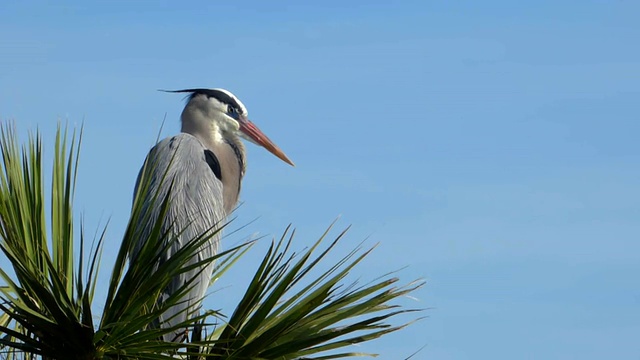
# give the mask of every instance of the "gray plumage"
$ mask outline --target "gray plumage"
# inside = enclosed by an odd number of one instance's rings
[[[221,201],[223,190],[222,183],[207,164],[204,147],[197,138],[189,134],[183,133],[163,140],[154,147],[148,156],[147,163],[154,165],[147,167],[147,175],[150,179],[149,194],[159,193],[159,202],[166,196],[173,178],[172,191],[162,229],[163,233],[171,226],[171,233],[166,239],[177,238],[165,253],[161,254],[160,261],[164,261],[170,257],[188,241],[197,237],[214,228],[225,219],[226,213]],[[160,297],[159,301],[165,301],[172,294],[186,284],[188,280],[196,276],[198,277],[192,284],[192,289],[185,295],[180,304],[174,306],[152,325],[157,326],[170,327],[185,321],[188,314],[196,312],[199,302],[204,296],[210,280],[214,264],[212,263],[203,270],[197,269],[191,270],[173,278],[170,284]],[[218,250],[220,233],[211,237],[207,243],[203,245],[195,258],[189,261],[187,265],[193,264],[215,255]],[[186,331],[182,330],[164,337],[165,341],[182,341]],[[152,208],[144,207],[144,211],[149,213],[149,219],[157,219],[160,211],[160,205]],[[132,261],[135,260],[142,244],[140,244],[133,250]],[[145,235],[151,231],[153,223],[145,225]],[[147,198],[144,204],[150,204],[152,198]],[[166,171],[166,179],[160,182]]]
[[[294,165],[279,148],[248,120],[246,108],[234,95],[224,89],[190,89],[176,92],[188,92],[190,96],[181,117],[182,125],[181,134],[164,139],[151,149],[146,161],[147,166],[142,168],[136,184],[136,193],[144,170],[151,186],[143,197],[143,214],[149,214],[149,223],[143,225],[145,235],[149,234],[160,211],[161,200],[151,206],[153,194],[158,194],[160,199],[165,198],[170,186],[173,186],[166,216],[163,220],[162,231],[172,230],[169,238],[177,238],[161,257],[161,261],[166,260],[189,241],[222,224],[227,216],[236,206],[245,169],[245,151],[240,136],[264,147],[289,164]],[[174,278],[158,300],[162,302],[196,276],[190,290],[181,303],[169,308],[153,326],[170,327],[185,321],[186,317],[196,313],[210,282],[214,263],[203,269],[195,269]],[[219,232],[201,247],[197,255],[187,265],[193,264],[215,255],[218,251],[220,236]],[[183,341],[186,337],[186,328],[164,337],[164,341]],[[130,261],[135,261],[143,244],[139,242],[132,252]]]

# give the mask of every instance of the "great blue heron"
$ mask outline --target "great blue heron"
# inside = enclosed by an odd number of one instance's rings
[[[176,239],[168,250],[161,255],[161,260],[168,258],[187,242],[218,226],[233,209],[237,202],[246,165],[245,150],[241,137],[263,147],[290,165],[295,165],[283,152],[248,119],[247,110],[240,100],[229,91],[222,89],[186,89],[173,92],[189,94],[187,103],[181,115],[181,133],[162,140],[153,147],[147,156],[146,165],[141,169],[136,186],[137,193],[143,171],[150,182],[148,192],[142,195],[144,213],[150,214],[148,224],[142,225],[147,235],[152,227],[151,223],[160,213],[161,201],[156,201],[153,206],[152,195],[157,192],[162,200],[172,186],[167,212],[162,227],[163,233],[169,230]],[[197,277],[191,284],[191,288],[181,303],[169,308],[155,324],[167,328],[185,321],[188,315],[192,317],[204,296],[214,269],[212,264],[203,269],[195,269],[174,278],[158,300],[163,301],[183,286],[190,279]],[[192,264],[217,254],[219,238],[218,234],[210,239],[199,251],[198,255],[191,260]],[[188,332],[184,329],[163,337],[165,341],[184,341]],[[131,261],[135,261],[142,245],[138,243],[132,251]]]

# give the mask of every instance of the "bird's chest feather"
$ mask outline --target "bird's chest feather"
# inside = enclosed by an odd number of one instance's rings
[[[222,183],[224,207],[226,213],[228,214],[233,210],[237,203],[239,195],[244,168],[242,163],[240,150],[236,148],[230,143],[225,142],[216,144],[211,150],[207,150],[208,163],[211,169],[214,174],[218,173],[220,176],[218,178]]]

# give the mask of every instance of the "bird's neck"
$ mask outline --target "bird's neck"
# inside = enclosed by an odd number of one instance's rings
[[[238,201],[241,187],[241,183],[245,169],[244,146],[240,139],[234,134],[224,131],[214,122],[210,121],[199,126],[191,122],[182,122],[182,132],[188,133],[194,136],[202,143],[204,147],[212,151],[219,163],[221,172],[221,179],[223,187],[224,210],[228,214],[234,209]]]

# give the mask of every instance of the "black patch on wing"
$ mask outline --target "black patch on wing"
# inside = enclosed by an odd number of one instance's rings
[[[222,181],[222,176],[221,171],[220,164],[217,158],[214,153],[210,150],[206,149],[205,151],[204,149],[205,160],[215,175],[218,180]]]

